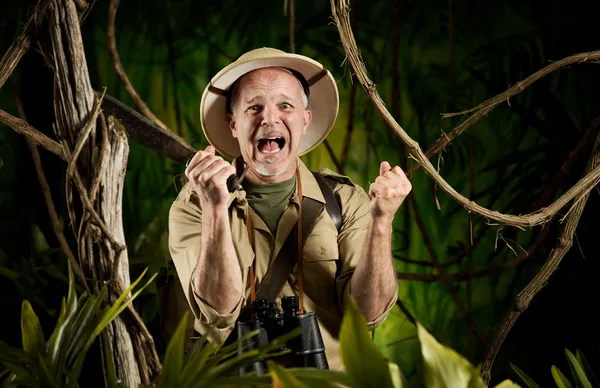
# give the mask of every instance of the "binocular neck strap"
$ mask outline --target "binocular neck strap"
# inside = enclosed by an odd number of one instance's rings
[[[249,274],[250,280],[251,302],[254,302],[256,298],[255,283],[255,260],[253,260],[251,264]],[[247,219],[246,221],[248,238],[250,246],[253,247],[252,228],[251,222],[250,211],[247,211]]]
[[[297,248],[298,246],[297,259],[298,275],[297,279],[298,295],[298,314],[304,314],[303,307],[303,265],[302,267],[303,262],[302,257],[304,239],[303,241],[302,227],[303,221],[302,222],[303,210],[303,199],[301,179],[300,174],[298,167],[297,168],[297,177],[298,193],[299,209],[297,225]]]
[[[303,241],[302,219],[303,213],[302,209],[303,207],[303,200],[302,187],[299,168],[298,167],[296,172],[298,192],[299,210],[297,225],[297,256],[298,276],[297,280],[298,296],[298,314],[304,314],[303,305],[303,269],[302,265],[303,263],[302,256],[304,239]],[[253,260],[249,270],[250,284],[250,299],[251,303],[255,301],[256,297],[255,274],[255,260]],[[248,210],[246,218],[247,232],[250,246],[253,248],[252,229],[250,213]]]

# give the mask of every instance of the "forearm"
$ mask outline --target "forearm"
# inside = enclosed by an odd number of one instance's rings
[[[385,220],[372,215],[369,224],[361,259],[357,265],[352,279],[351,292],[365,318],[369,322],[375,319],[384,312],[390,300],[397,291],[397,281],[393,264],[392,251],[392,220]]]
[[[242,275],[233,244],[229,222],[227,208],[204,210],[202,218],[202,242],[194,277],[195,292],[214,309],[221,314],[227,314],[232,312],[242,296]]]

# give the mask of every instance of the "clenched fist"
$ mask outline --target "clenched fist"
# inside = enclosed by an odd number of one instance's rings
[[[217,208],[221,206],[226,206],[229,197],[229,193],[226,182],[229,176],[236,173],[235,167],[228,163],[221,157],[215,155],[215,147],[209,146],[203,151],[198,151],[190,161],[185,171],[185,174],[192,184],[200,199],[201,205],[203,209]]]
[[[372,198],[371,205],[371,213],[374,218],[386,222],[392,222],[396,212],[406,197],[410,192],[412,188],[410,181],[400,167],[396,166],[392,168],[388,162],[385,161],[380,164],[380,175],[376,178],[375,182],[371,184],[369,192]]]

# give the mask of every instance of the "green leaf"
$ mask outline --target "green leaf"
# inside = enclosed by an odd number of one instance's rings
[[[483,383],[481,379],[478,375],[477,369],[466,359],[450,348],[441,344],[417,321],[417,329],[420,342],[424,364],[423,374],[426,388],[461,387],[467,387],[478,386],[483,387]]]
[[[167,347],[164,358],[163,369],[161,375],[161,387],[178,386],[179,379],[182,377],[182,373],[184,357],[185,337],[187,330],[187,321],[189,313],[186,311],[183,315]]]
[[[398,365],[392,362],[388,363],[390,375],[392,382],[394,388],[403,388],[407,387],[407,382]]]
[[[24,300],[22,304],[21,323],[22,336],[23,350],[35,355],[43,355],[45,352],[45,342],[43,333],[40,322],[33,309],[29,301]]]
[[[515,365],[511,363],[510,364],[511,367],[515,372],[523,381],[529,388],[540,388],[538,384],[523,371]]]
[[[564,375],[557,367],[553,365],[551,368],[551,373],[558,388],[572,388],[572,384],[570,382]]]
[[[341,358],[353,387],[371,387],[376,386],[380,388],[394,387],[390,374],[388,363],[381,352],[374,343],[368,329],[367,323],[358,308],[354,299],[351,297],[347,306],[342,320],[339,337]]]
[[[120,386],[117,379],[117,375],[114,360],[112,356],[112,351],[109,344],[107,336],[102,336],[103,353],[104,357],[104,363],[106,370],[104,374],[106,387],[109,388],[115,388]]]
[[[267,365],[271,376],[273,380],[273,388],[308,388],[309,386],[301,382],[295,377],[284,369],[284,368],[272,361],[267,361]]]
[[[600,382],[594,373],[592,369],[584,355],[580,350],[576,350],[576,358],[579,363],[584,371],[589,380],[590,380],[595,387],[600,387]]]
[[[494,387],[497,388],[520,388],[520,386],[512,381],[510,380],[504,380],[499,384]]]
[[[574,379],[577,387],[584,388],[593,388],[589,380],[585,374],[581,366],[572,352],[565,348],[565,353]]]
[[[131,293],[131,291],[140,281],[146,272],[145,269],[138,279],[132,283],[130,287],[122,293],[118,299],[109,309],[102,312],[97,322],[98,322],[88,339],[87,342],[81,352],[78,356],[69,374],[70,381],[77,381],[82,368],[85,357],[86,354],[96,338],[106,326],[120,314],[128,305],[132,303],[135,299],[153,280],[157,274],[153,275],[144,286],[143,286],[127,300],[124,299]]]

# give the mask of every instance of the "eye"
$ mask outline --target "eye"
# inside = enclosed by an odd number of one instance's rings
[[[291,109],[292,107],[293,106],[288,103],[283,103],[279,106],[283,109]]]
[[[258,105],[254,105],[249,107],[248,106],[247,111],[253,112],[256,112],[260,111],[261,107]]]

